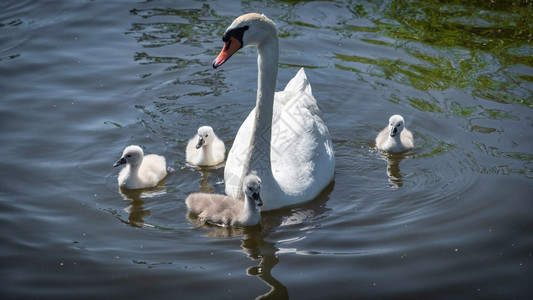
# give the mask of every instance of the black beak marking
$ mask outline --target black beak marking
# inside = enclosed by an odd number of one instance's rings
[[[198,142],[196,146],[196,149],[198,149],[202,147],[204,143],[204,139],[203,138],[199,138]]]
[[[125,164],[127,163],[125,158],[122,157],[121,159],[116,162],[113,166],[114,167],[116,167],[120,165]]]

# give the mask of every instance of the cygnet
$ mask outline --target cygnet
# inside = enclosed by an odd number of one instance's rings
[[[412,149],[414,146],[413,140],[413,136],[411,132],[405,128],[405,123],[403,117],[400,115],[392,115],[389,120],[389,125],[380,132],[376,138],[376,147],[381,150],[396,153],[403,152]]]
[[[197,137],[193,137],[189,142],[186,149],[186,160],[189,164],[197,166],[214,166],[223,162],[225,157],[225,147],[224,142],[217,137],[211,126],[203,126],[198,129]]]
[[[118,181],[119,186],[128,189],[138,189],[155,187],[161,180],[165,178],[167,174],[166,161],[164,157],[159,155],[151,154],[144,156],[142,148],[136,145],[132,145],[125,148],[121,157],[114,165],[114,167],[125,164],[127,165],[119,172]]]
[[[244,200],[240,199],[235,199],[226,195],[202,193],[198,193],[190,194],[185,201],[190,213],[197,214],[199,219],[205,222],[223,226],[254,226],[260,223],[261,216],[259,207],[263,205],[260,196],[261,180],[257,175],[253,174],[246,177],[243,184]]]

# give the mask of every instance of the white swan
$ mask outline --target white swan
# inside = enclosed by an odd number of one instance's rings
[[[188,143],[186,150],[186,161],[192,165],[201,166],[214,166],[223,162],[225,155],[225,147],[224,142],[217,137],[211,126],[202,126],[197,130],[198,137],[193,137]]]
[[[262,180],[262,197],[264,204],[263,211],[301,203],[315,198],[331,181],[334,175],[335,163],[333,147],[328,129],[319,116],[320,112],[303,68],[296,75],[287,85],[284,91],[275,93],[278,67],[279,43],[275,24],[263,15],[252,13],[239,16],[229,27],[222,38],[225,44],[223,49],[213,63],[213,67],[217,68],[225,62],[238,50],[244,46],[251,45],[258,47],[258,87],[255,107],[241,126],[226,160],[225,173],[226,194],[238,199],[242,192],[241,188],[244,175],[255,171]]]
[[[243,185],[244,195],[244,201],[240,199],[239,200],[225,195],[204,193],[198,193],[190,194],[186,199],[186,204],[190,213],[197,214],[199,219],[206,222],[218,225],[227,226],[253,226],[259,224],[261,217],[259,207],[263,204],[260,197],[261,181],[258,176],[252,174],[245,177]]]
[[[167,174],[166,165],[166,161],[164,157],[159,155],[151,154],[144,156],[142,148],[136,145],[132,145],[125,148],[121,158],[112,166],[116,167],[123,164],[127,165],[119,172],[118,181],[119,186],[128,189],[138,189],[155,187],[159,182],[165,178]]]
[[[411,149],[414,147],[413,136],[411,132],[405,128],[405,123],[403,117],[400,115],[392,115],[389,120],[389,125],[380,132],[376,138],[376,147],[381,150],[396,153],[403,152]]]

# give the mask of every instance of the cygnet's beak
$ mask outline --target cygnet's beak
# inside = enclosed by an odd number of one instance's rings
[[[127,163],[125,158],[123,157],[117,161],[113,166],[114,167],[116,167],[120,165],[125,164]]]
[[[261,207],[263,204],[262,199],[261,201],[260,194],[258,193],[254,193],[252,196],[252,197],[256,202],[259,207]]]
[[[391,128],[390,132],[390,136],[393,137],[397,134],[398,129],[394,126],[394,127]]]
[[[196,146],[196,149],[198,149],[202,147],[204,143],[204,139],[201,137],[200,137]]]

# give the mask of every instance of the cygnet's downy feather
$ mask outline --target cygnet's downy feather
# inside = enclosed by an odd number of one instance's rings
[[[136,145],[132,145],[125,148],[121,157],[114,165],[114,167],[125,164],[127,165],[119,172],[118,181],[119,186],[128,189],[138,189],[155,187],[159,182],[165,178],[167,174],[166,161],[164,157],[159,155],[151,154],[144,156],[142,148]]]
[[[225,147],[224,142],[217,137],[211,126],[203,126],[198,129],[197,136],[193,137],[188,143],[186,150],[186,160],[189,164],[197,166],[214,166],[223,162],[225,157]]]
[[[376,138],[376,148],[385,151],[396,153],[403,152],[411,149],[414,147],[413,136],[411,132],[405,128],[405,123],[403,117],[400,115],[392,115],[389,120],[389,125],[380,132]]]
[[[261,217],[259,208],[262,204],[260,196],[261,181],[257,175],[248,175],[245,179],[243,185],[244,199],[235,199],[226,195],[203,193],[198,193],[190,194],[185,201],[190,213],[198,215],[199,219],[205,222],[222,226],[253,226],[259,224]]]

